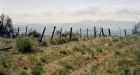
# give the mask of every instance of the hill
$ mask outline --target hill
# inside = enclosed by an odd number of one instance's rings
[[[15,49],[12,49],[8,51],[0,51],[0,74],[7,75],[127,75],[131,74],[138,75],[140,67],[139,68],[140,56],[140,45],[139,47],[140,41],[140,36],[132,35],[134,36],[109,37],[102,37],[86,39],[87,38],[82,38],[78,41],[73,41],[61,44],[57,44],[53,45],[52,44],[48,44],[48,46],[43,46],[39,45],[38,51],[36,52],[24,54],[19,52],[15,51]],[[13,45],[14,41],[14,39],[10,39],[0,38],[0,47]],[[43,39],[46,40],[48,39]]]

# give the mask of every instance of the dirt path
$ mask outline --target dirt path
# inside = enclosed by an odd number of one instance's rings
[[[90,72],[92,66],[95,65],[96,65],[102,62],[102,61],[112,55],[110,54],[111,55],[106,54],[103,56],[98,57],[98,59],[90,62],[82,67],[78,69],[77,69],[69,74],[70,75],[85,75]]]

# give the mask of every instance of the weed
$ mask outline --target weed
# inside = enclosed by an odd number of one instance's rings
[[[42,66],[36,65],[38,66],[33,67],[32,70],[32,74],[35,75],[42,75],[40,74],[44,71],[43,70]]]
[[[64,65],[64,68],[69,69],[73,69],[73,65],[69,62],[65,61],[61,61],[60,63],[63,67]]]
[[[96,48],[96,50],[98,53],[103,52],[101,48]]]
[[[51,75],[68,75],[68,70],[66,69],[60,69],[58,70]]]
[[[46,58],[47,56],[46,55],[42,55],[40,58],[41,62],[45,63],[47,61]]]
[[[67,55],[71,54],[71,51],[64,49],[65,50],[61,50],[60,53],[60,54]]]
[[[21,71],[19,75],[28,75],[26,71]]]

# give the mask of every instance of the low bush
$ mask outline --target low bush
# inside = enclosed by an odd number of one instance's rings
[[[47,41],[43,41],[39,44],[41,44],[41,46],[48,46],[48,42]]]
[[[71,41],[79,41],[79,38],[75,36],[76,37],[73,37]]]
[[[34,30],[35,31],[29,32],[28,36],[29,36],[38,37],[36,38],[41,37],[41,34],[38,32]]]
[[[17,37],[15,41],[15,46],[17,47],[15,47],[19,52],[26,53],[33,52],[35,49],[37,45],[37,44],[36,40],[32,37],[22,36],[18,37]]]

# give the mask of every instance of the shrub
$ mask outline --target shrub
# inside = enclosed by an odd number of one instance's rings
[[[73,37],[71,41],[79,41],[79,38],[77,37]]]
[[[41,73],[43,70],[42,66],[36,66],[32,68],[32,74],[35,75],[41,75]]]
[[[36,38],[41,37],[41,34],[38,32],[34,30],[35,31],[29,32],[28,36],[29,34],[29,36],[38,37]]]
[[[22,37],[17,37],[16,40],[16,47],[18,50],[19,51],[23,53],[33,52],[34,51],[37,44],[36,40],[32,37],[20,36]]]
[[[40,44],[43,46],[48,46],[48,42],[46,41],[42,41]]]

